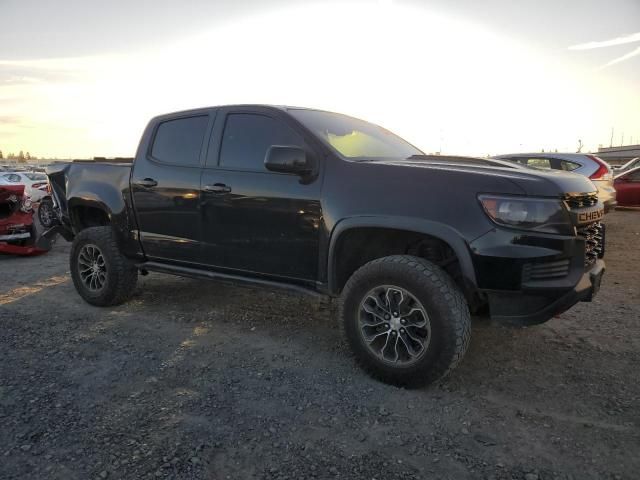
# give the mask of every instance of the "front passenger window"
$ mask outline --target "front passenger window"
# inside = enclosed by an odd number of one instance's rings
[[[243,113],[241,114],[229,114],[226,120],[220,152],[220,166],[243,170],[266,171],[264,164],[266,153],[271,145],[283,145],[304,147],[304,142],[301,136],[285,124],[278,120],[264,115]]]

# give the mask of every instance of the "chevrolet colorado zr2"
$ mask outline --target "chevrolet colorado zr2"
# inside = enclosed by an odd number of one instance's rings
[[[344,115],[312,109],[258,105],[243,105],[196,109],[156,117],[149,122],[132,163],[74,162],[51,167],[48,171],[59,222],[46,236],[57,232],[73,242],[69,265],[76,290],[89,304],[101,306],[120,304],[132,295],[139,273],[157,272],[271,288],[275,287],[339,298],[339,321],[359,364],[372,375],[389,383],[412,386],[426,384],[444,377],[462,359],[471,335],[470,311],[486,308],[493,319],[523,325],[542,323],[581,301],[589,301],[599,288],[604,269],[603,206],[590,179],[576,174],[509,166],[473,158],[429,156],[396,135],[376,125]]]

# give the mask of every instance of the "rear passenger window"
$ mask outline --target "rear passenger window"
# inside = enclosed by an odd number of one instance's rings
[[[220,152],[220,165],[226,167],[246,170],[265,171],[264,162],[268,148],[273,145],[290,145],[303,147],[304,143],[301,137],[288,126],[273,118],[257,114],[231,114],[227,116]]]
[[[527,165],[527,159],[525,158],[517,157],[514,157],[510,158],[505,159],[509,161],[515,162],[522,165]]]
[[[581,166],[580,165],[574,162],[572,162],[564,160],[560,160],[560,166],[562,170],[567,171],[571,171],[576,169]]]
[[[551,168],[551,164],[550,159],[544,158],[528,158],[526,164],[531,167],[535,167],[540,168],[549,169]]]
[[[43,181],[47,179],[46,175],[42,174],[34,173],[26,173],[24,174],[29,180],[34,181]]]
[[[161,162],[187,166],[199,166],[200,153],[205,133],[208,123],[208,116],[203,116],[189,117],[166,121],[160,124],[157,130],[154,141],[151,154],[153,158]]]

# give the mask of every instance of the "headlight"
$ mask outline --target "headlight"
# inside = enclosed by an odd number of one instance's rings
[[[497,224],[518,229],[532,230],[541,232],[570,235],[574,233],[573,226],[569,214],[560,200],[551,199],[486,195],[479,195],[479,199],[487,215]]]

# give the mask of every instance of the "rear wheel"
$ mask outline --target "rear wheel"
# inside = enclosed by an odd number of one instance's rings
[[[343,290],[340,312],[341,321],[348,341],[360,365],[373,376],[389,383],[406,386],[419,386],[434,382],[448,374],[463,357],[470,339],[470,314],[463,295],[448,275],[437,266],[422,258],[404,255],[379,258],[366,264],[354,273]]]
[[[70,268],[75,288],[83,299],[92,305],[101,306],[117,305],[125,302],[132,294],[137,282],[137,269],[120,253],[115,240],[112,228],[107,226],[88,228],[82,231],[76,236],[72,245],[70,260]]]

